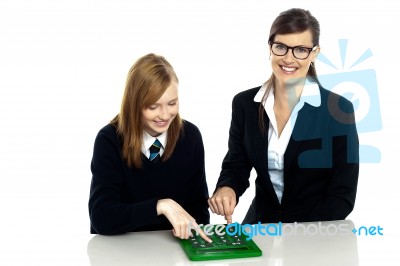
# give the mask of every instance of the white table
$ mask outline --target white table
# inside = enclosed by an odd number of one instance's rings
[[[400,236],[397,230],[397,223],[393,220],[393,226],[388,226],[388,222],[383,224],[383,235],[365,235],[365,231],[360,236],[349,231],[354,226],[352,221],[321,222],[322,227],[329,228],[329,232],[333,233],[333,226],[347,226],[348,232],[344,234],[324,234],[323,230],[314,235],[307,235],[299,229],[296,236],[288,234],[281,236],[255,236],[254,240],[263,252],[262,257],[198,262],[189,261],[178,242],[173,236],[171,231],[137,232],[114,236],[91,235],[85,231],[62,231],[51,230],[45,227],[27,231],[4,230],[7,228],[1,228],[0,237],[0,266],[11,266],[72,266],[123,266],[127,265],[136,266],[164,265],[169,266],[202,265],[224,266],[229,265],[298,266],[333,266],[400,265],[400,245],[398,240]],[[310,231],[317,227],[319,223],[304,223]],[[295,224],[283,224],[291,226]],[[359,228],[361,224],[354,227]]]
[[[118,236],[106,236],[96,235],[89,241],[87,250],[91,266],[122,265],[234,265],[269,265],[284,266],[293,265],[297,266],[306,265],[333,265],[338,266],[359,265],[359,260],[357,242],[357,235],[351,232],[355,225],[350,221],[336,221],[320,223],[308,223],[298,224],[295,232],[295,224],[283,224],[282,236],[256,235],[253,239],[264,253],[261,257],[195,262],[189,261],[179,244],[170,231],[159,231],[130,233]]]

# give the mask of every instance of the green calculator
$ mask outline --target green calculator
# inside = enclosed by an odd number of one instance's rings
[[[192,230],[193,235],[188,239],[178,239],[181,245],[189,259],[193,261],[240,258],[253,257],[261,256],[262,252],[253,240],[238,232],[233,232],[230,227],[226,228],[226,225],[221,224],[219,225],[206,225],[201,227],[212,241],[212,243],[206,242],[201,236],[197,234],[195,230]]]

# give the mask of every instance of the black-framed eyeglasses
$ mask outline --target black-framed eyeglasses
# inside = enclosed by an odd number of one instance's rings
[[[271,42],[270,44],[271,50],[273,54],[278,56],[282,56],[286,55],[290,48],[292,51],[292,53],[295,58],[302,60],[307,59],[311,52],[315,50],[319,46],[314,46],[313,48],[309,48],[304,46],[297,46],[291,47],[281,43],[277,42]]]

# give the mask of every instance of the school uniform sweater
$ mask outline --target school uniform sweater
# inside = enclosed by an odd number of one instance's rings
[[[122,157],[122,142],[113,125],[109,124],[102,128],[95,139],[93,155],[91,164],[92,178],[89,201],[89,212],[91,224],[91,233],[95,233],[107,235],[118,234],[134,231],[142,231],[172,229],[171,225],[164,215],[157,216],[156,205],[158,200],[168,198],[172,199],[182,206],[199,224],[209,224],[209,216],[207,200],[209,197],[205,174],[204,155],[204,148],[201,134],[198,128],[187,120],[183,122],[183,131],[178,140],[172,156],[165,162],[161,160],[157,163],[152,162],[142,154],[142,168],[128,167],[126,162]]]

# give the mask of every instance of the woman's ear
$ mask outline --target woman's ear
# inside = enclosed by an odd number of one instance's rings
[[[315,63],[315,59],[316,60],[318,55],[320,52],[320,46],[317,46],[316,50],[315,51],[314,55],[312,59],[312,62]]]

